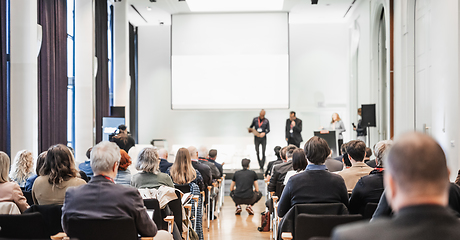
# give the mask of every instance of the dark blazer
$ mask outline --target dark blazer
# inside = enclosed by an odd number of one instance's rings
[[[367,203],[378,203],[382,194],[384,190],[383,179],[383,171],[382,168],[371,171],[369,175],[363,177],[358,181],[353,190],[350,198],[349,207],[349,212],[353,214],[363,214],[365,207]]]
[[[212,159],[208,158],[207,161],[212,163],[216,166],[220,173],[220,176],[223,176],[223,168],[222,164],[219,163]]]
[[[276,190],[277,183],[283,183],[287,172],[291,170],[293,170],[292,161],[288,161],[288,162],[281,163],[274,166],[272,171],[272,175],[268,186],[268,191],[271,192],[277,192]]]
[[[191,161],[194,168],[199,171],[203,179],[204,183],[207,186],[205,187],[212,185],[212,175],[211,170],[208,166],[197,161],[191,160],[193,161]],[[200,188],[201,192],[202,191],[204,190]]]
[[[211,171],[212,179],[219,179],[221,177],[220,172],[216,165],[213,163],[209,162],[206,160],[199,160],[199,162],[203,164],[208,166],[209,167]]]
[[[303,172],[295,175],[290,178],[282,193],[278,206],[278,214],[281,218],[288,212],[290,208],[296,204],[305,203],[342,203],[348,207],[348,195],[344,180],[341,176],[324,170],[306,170]]]
[[[172,166],[174,164],[169,162],[165,159],[161,158],[159,159],[161,160],[159,166],[161,172],[166,173],[168,168]]]
[[[63,229],[66,233],[68,229],[67,223],[69,218],[76,217],[86,219],[109,219],[119,217],[131,217],[134,221],[138,232],[141,236],[152,237],[156,235],[157,231],[157,227],[148,214],[144,206],[142,198],[136,188],[116,184],[100,175],[92,178],[87,184],[67,189],[64,204],[62,208],[62,223]]]
[[[283,161],[280,157],[279,159],[272,161],[269,162],[267,166],[267,168],[264,174],[266,176],[271,175],[273,166],[277,164],[283,163]]]
[[[457,217],[450,212],[447,208],[437,205],[419,205],[402,208],[392,219],[385,218],[372,220],[372,222],[347,224],[339,227],[335,229],[332,235],[333,240],[362,240],[374,239],[372,240],[403,239],[432,240],[434,239],[453,240],[459,239],[460,233],[460,222]]]
[[[298,118],[297,118],[294,120],[296,125],[292,128],[293,132],[292,139],[293,137],[293,142],[300,144],[303,140],[301,135],[302,129],[302,120]],[[291,120],[289,119],[286,120],[285,134],[285,138],[289,139],[290,138],[291,138],[290,128]]]

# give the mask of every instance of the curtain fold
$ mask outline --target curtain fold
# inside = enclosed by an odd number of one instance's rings
[[[38,0],[38,22],[42,27],[42,43],[40,53],[38,57],[38,112],[39,116],[38,125],[38,142],[39,152],[45,151],[52,145],[59,143],[67,145],[67,86],[68,82],[67,73],[67,17],[66,0],[56,0],[52,1],[44,0]]]
[[[95,1],[95,54],[97,58],[97,73],[95,81],[96,89],[96,143],[102,141],[102,118],[109,116],[110,104],[109,92],[108,69],[108,8],[107,1],[104,0]]]
[[[7,28],[6,24],[7,20],[7,11],[6,4],[7,0],[0,0],[0,40],[1,44],[0,49],[0,150],[10,155],[9,142],[9,132],[8,111],[8,107],[9,101],[8,101],[7,74],[7,49],[6,40]]]

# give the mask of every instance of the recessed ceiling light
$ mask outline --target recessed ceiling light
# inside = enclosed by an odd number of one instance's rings
[[[147,8],[148,11],[151,11],[152,9],[149,5]]]
[[[257,11],[279,11],[283,9],[284,0],[231,0],[233,1],[225,0],[186,0],[191,12],[220,12]]]

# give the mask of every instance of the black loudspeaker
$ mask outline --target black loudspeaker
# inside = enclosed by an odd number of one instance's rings
[[[124,118],[125,116],[125,107],[123,106],[111,106],[110,109],[110,117],[119,117]]]
[[[365,105],[361,105],[362,113],[362,126],[365,127],[376,127],[376,117],[375,104],[367,104]]]

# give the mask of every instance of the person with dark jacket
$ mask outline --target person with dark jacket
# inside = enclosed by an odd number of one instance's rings
[[[283,183],[286,175],[288,171],[293,170],[292,159],[293,154],[295,149],[297,149],[297,147],[293,145],[289,145],[286,149],[286,155],[287,161],[283,163],[278,164],[273,167],[272,174],[268,186],[268,191],[271,192],[275,192],[275,195],[279,197],[281,194],[282,189],[279,188],[281,187]]]
[[[168,151],[166,149],[162,148],[160,150],[159,148],[158,154],[160,159],[159,168],[162,173],[166,173],[168,168],[172,166],[174,164],[169,162],[168,161]]]
[[[447,208],[449,199],[449,173],[445,153],[439,144],[432,138],[427,135],[415,132],[404,135],[392,146],[385,161],[385,167],[384,180],[387,200],[395,212],[394,218],[373,219],[370,223],[357,223],[341,225],[333,231],[332,240],[352,239],[357,240],[371,239],[376,240],[385,239],[408,239],[429,240],[433,239],[454,240],[459,239],[460,233],[460,223],[457,217]]]
[[[384,156],[389,150],[392,144],[392,140],[385,140],[378,142],[375,146],[375,151],[377,166],[369,175],[363,177],[358,181],[353,190],[350,199],[349,208],[349,212],[355,214],[363,214],[367,203],[378,203],[382,194],[384,190],[383,175],[384,175],[383,160]]]
[[[129,153],[129,151],[134,145],[135,147],[135,141],[129,134],[125,125],[120,125],[119,127],[118,125],[119,132],[116,136],[112,137],[111,142],[115,142],[119,147]]]
[[[307,203],[342,203],[346,206],[348,206],[348,198],[347,189],[344,181],[341,176],[329,172],[324,164],[326,159],[330,153],[330,149],[327,143],[324,139],[314,136],[307,141],[304,147],[305,154],[309,164],[307,166],[305,171],[290,178],[282,193],[278,206],[278,214],[281,218],[288,212],[290,208],[296,204]]]
[[[206,165],[199,162],[196,148],[192,146],[191,145],[188,149],[191,159],[192,166],[198,171],[199,171],[203,179],[204,183],[204,189],[201,189],[201,185],[200,187],[200,191],[204,191],[207,192],[206,187],[212,185],[212,173],[210,168]]]
[[[283,162],[283,159],[281,157],[281,148],[280,146],[276,146],[274,149],[275,154],[277,157],[277,159],[273,161],[270,161],[267,165],[267,169],[265,171],[264,176],[266,177],[271,175],[272,169],[274,165],[278,164]]]
[[[285,137],[288,145],[292,144],[299,148],[300,144],[303,140],[301,135],[302,129],[302,120],[296,117],[296,113],[293,111],[290,112],[290,116],[291,117],[286,120],[285,133]]]

